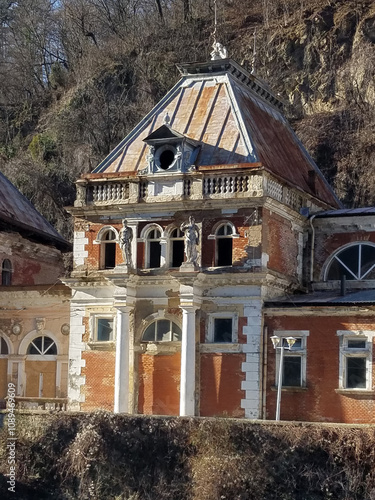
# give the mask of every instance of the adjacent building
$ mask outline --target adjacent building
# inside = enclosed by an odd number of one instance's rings
[[[59,278],[64,275],[63,253],[72,250],[70,246],[36,210],[32,204],[0,173],[0,260],[1,270],[0,293],[0,406],[5,408],[8,385],[9,381],[16,385],[17,408],[44,409],[62,409],[66,407],[68,372],[68,360],[70,321],[69,301],[70,297],[70,289],[61,283]]]

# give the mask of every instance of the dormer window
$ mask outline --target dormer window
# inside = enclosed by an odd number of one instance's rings
[[[155,162],[157,167],[163,170],[167,170],[173,165],[176,160],[176,149],[172,146],[167,144],[158,148],[155,155]]]
[[[148,153],[146,157],[147,167],[140,172],[144,174],[150,173],[154,174],[162,174],[167,171],[170,172],[185,172],[189,170],[195,162],[199,148],[199,143],[172,129],[169,124],[166,123],[160,127],[143,140],[149,147]]]

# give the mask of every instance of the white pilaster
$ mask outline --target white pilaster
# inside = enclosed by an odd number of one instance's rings
[[[115,385],[114,408],[114,413],[125,413],[129,412],[129,325],[129,317],[131,308],[126,306],[117,308],[116,335],[116,349],[115,372]]]
[[[180,416],[195,416],[195,370],[195,353],[196,349],[195,334],[195,316],[196,306],[192,306],[184,305],[180,306],[183,314],[182,323],[181,363],[180,396]]]

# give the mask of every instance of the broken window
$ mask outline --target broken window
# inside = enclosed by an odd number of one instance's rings
[[[358,243],[340,250],[334,255],[327,269],[325,280],[340,280],[344,275],[347,280],[365,280],[375,279],[375,246],[367,243]]]
[[[113,339],[113,319],[111,318],[97,318],[96,327],[95,340],[98,342],[103,342],[112,341]]]

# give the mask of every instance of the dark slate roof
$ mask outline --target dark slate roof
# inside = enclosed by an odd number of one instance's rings
[[[265,307],[287,307],[331,306],[358,305],[365,304],[370,305],[375,304],[375,288],[373,289],[365,289],[348,292],[344,295],[341,295],[339,291],[325,291],[306,294],[296,295],[285,297],[276,298],[266,302]]]
[[[358,208],[342,209],[323,211],[316,214],[314,218],[321,218],[338,217],[361,216],[366,216],[370,215],[371,216],[375,215],[375,207],[369,207],[365,208]]]
[[[53,244],[62,250],[68,250],[71,246],[35,208],[26,197],[24,197],[10,181],[0,172],[0,223],[3,228],[22,233],[29,237],[39,238],[44,242]]]
[[[261,166],[287,184],[299,188],[333,207],[341,208],[341,204],[316,165],[306,151],[289,125],[281,110],[282,104],[263,82],[247,72],[235,62],[229,59],[179,65],[182,78],[142,121],[135,128],[94,170],[93,174],[124,173],[133,173],[146,167],[147,147],[144,140],[151,136],[163,125],[166,114],[170,117],[169,125],[178,133],[201,144],[199,154],[195,162],[197,168],[205,166],[233,165],[237,168],[242,164]],[[312,173],[316,173],[312,183]]]

